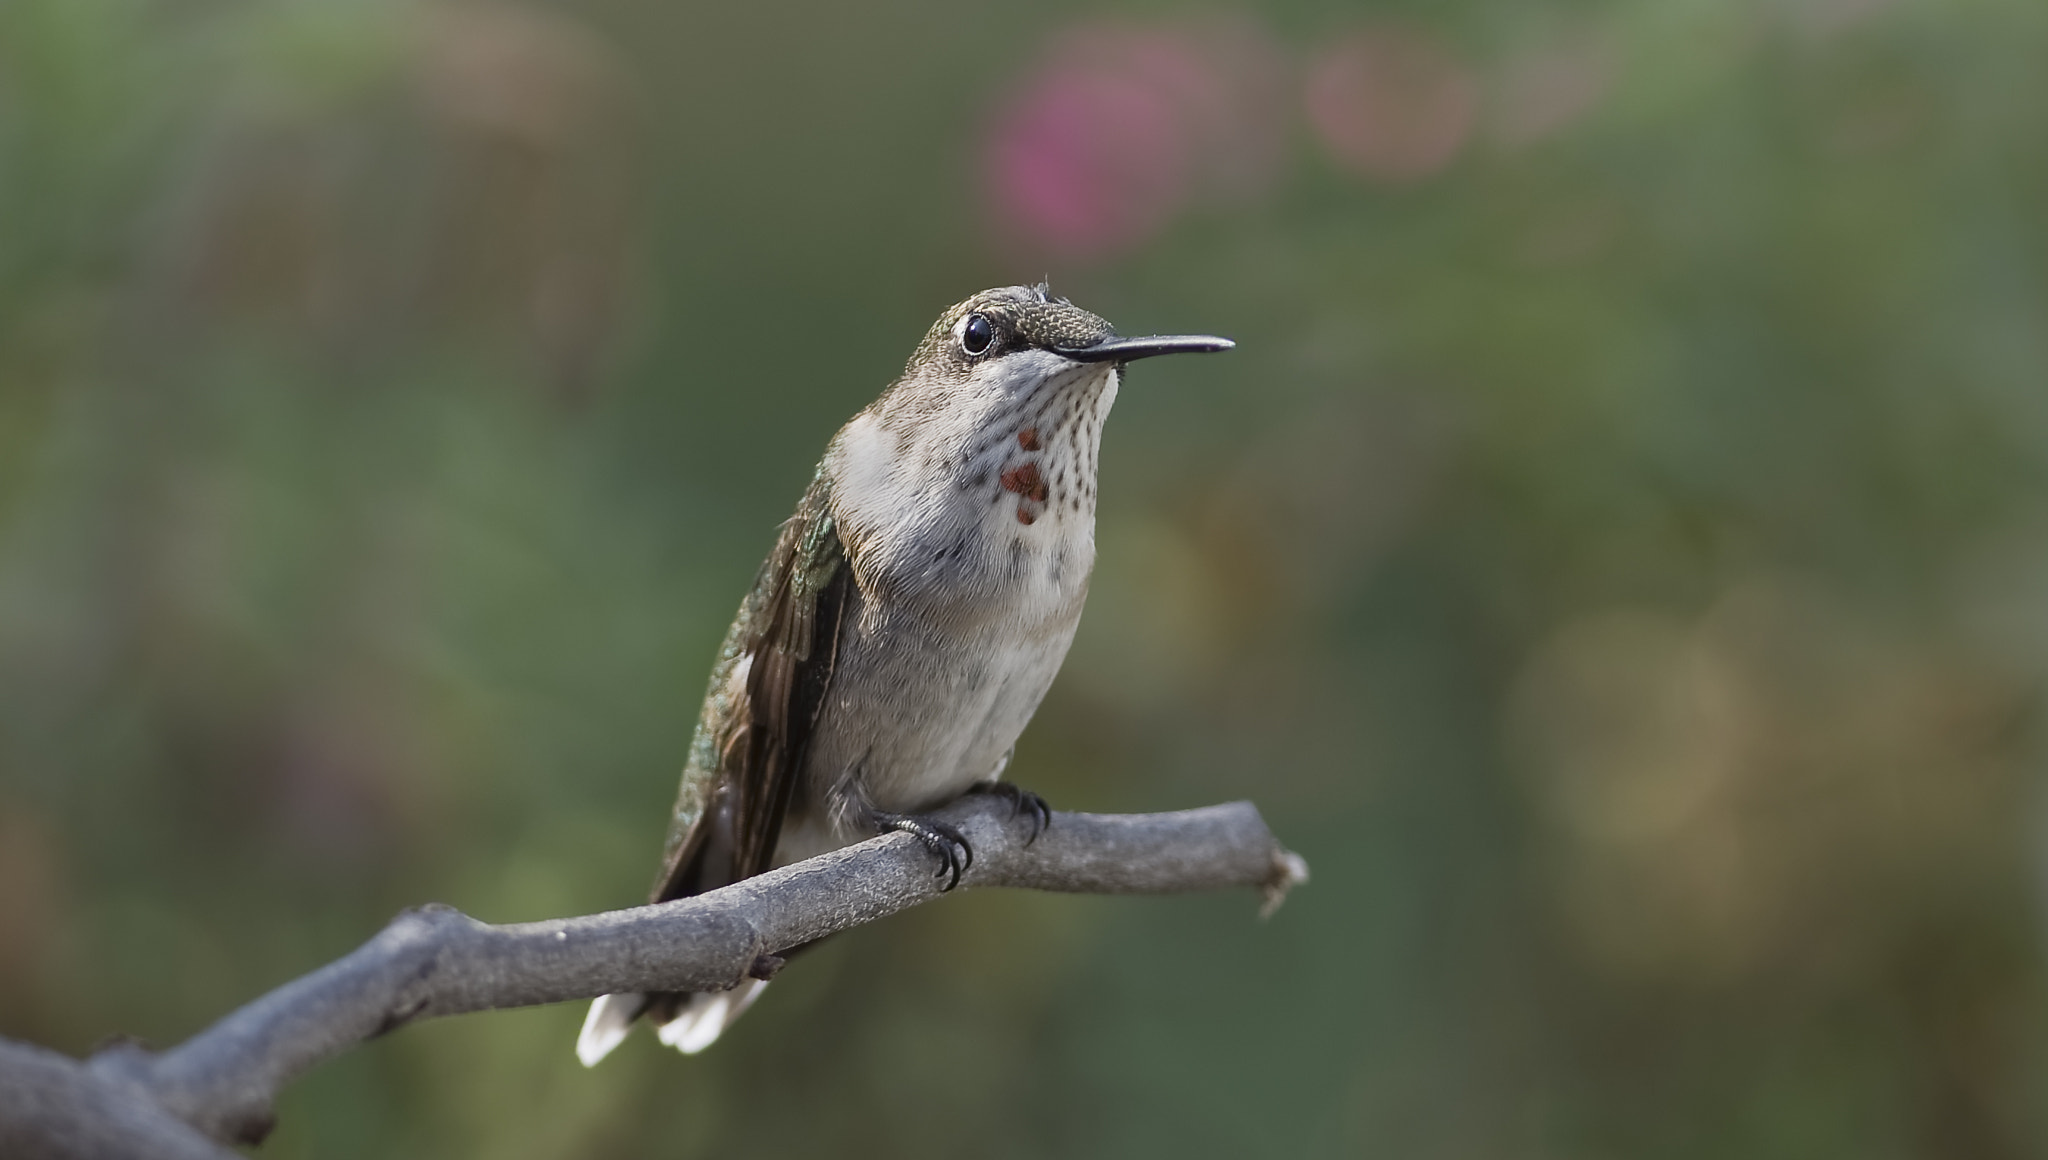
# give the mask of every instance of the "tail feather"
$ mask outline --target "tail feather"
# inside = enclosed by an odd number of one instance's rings
[[[656,1029],[661,1042],[686,1054],[696,1054],[711,1045],[758,997],[766,981],[748,979],[729,991],[690,994]],[[587,1067],[594,1067],[626,1038],[634,1021],[651,1008],[650,995],[630,993],[605,995],[593,1001],[576,1044],[577,1057]],[[650,1017],[660,1018],[662,1011],[655,1010]]]
[[[633,1022],[648,1005],[648,997],[640,994],[627,993],[604,995],[593,1001],[578,1039],[576,1050],[579,1059],[585,1067],[593,1067],[625,1039]]]
[[[689,996],[674,1016],[658,1028],[657,1035],[661,1042],[686,1054],[695,1054],[710,1046],[731,1023],[752,1004],[766,985],[765,981],[748,979],[729,991],[697,993]]]

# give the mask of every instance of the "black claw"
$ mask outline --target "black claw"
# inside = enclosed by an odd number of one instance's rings
[[[932,818],[913,815],[883,814],[876,817],[880,828],[908,833],[915,837],[931,852],[940,859],[941,865],[936,876],[950,879],[944,890],[949,891],[957,887],[962,873],[972,866],[973,856],[970,844],[955,827]]]
[[[1038,794],[1008,782],[997,781],[978,785],[973,792],[987,793],[1007,799],[1011,806],[1010,815],[1013,819],[1023,812],[1029,811],[1032,819],[1032,830],[1026,842],[1027,847],[1035,842],[1036,838],[1051,827],[1052,812],[1044,799]]]

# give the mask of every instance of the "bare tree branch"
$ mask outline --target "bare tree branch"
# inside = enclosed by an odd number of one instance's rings
[[[778,953],[930,900],[941,892],[932,857],[911,836],[892,833],[693,898],[589,916],[511,925],[488,925],[440,905],[407,911],[353,953],[260,997],[176,1048],[154,1054],[128,1044],[103,1051],[84,1064],[25,1045],[0,1042],[0,1146],[6,1155],[185,1157],[220,1156],[208,1141],[255,1142],[269,1132],[274,1099],[283,1086],[317,1064],[414,1019],[588,998],[619,991],[724,989],[779,967]],[[975,855],[960,887],[1006,886],[1083,893],[1166,893],[1250,886],[1265,890],[1269,911],[1292,885],[1306,880],[1306,864],[1279,846],[1249,802],[1151,815],[1055,814],[1051,829],[1027,846],[1028,825],[1001,799],[977,795],[948,806],[940,815],[967,835]],[[99,1143],[79,1125],[94,1123],[129,1133],[121,1143]],[[151,1150],[138,1145],[159,1125]]]
[[[237,1154],[165,1111],[147,1092],[110,1081],[81,1061],[31,1045],[0,1039],[0,1155],[19,1160],[95,1160],[118,1157],[128,1160],[235,1160]]]

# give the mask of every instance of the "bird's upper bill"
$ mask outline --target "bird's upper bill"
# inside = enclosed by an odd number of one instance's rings
[[[1070,359],[1083,362],[1128,362],[1138,359],[1173,353],[1203,353],[1227,351],[1235,347],[1232,340],[1215,336],[1182,335],[1178,336],[1109,337],[1085,347],[1050,347],[1053,352]]]

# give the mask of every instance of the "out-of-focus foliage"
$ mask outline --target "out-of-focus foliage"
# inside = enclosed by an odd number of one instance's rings
[[[888,381],[933,314],[977,287],[1038,278],[1134,332],[1209,329],[1241,340],[1232,356],[1138,366],[1107,434],[1096,593],[1067,670],[1021,748],[1012,775],[1069,808],[1151,809],[1252,796],[1317,877],[1264,926],[1245,901],[964,896],[835,941],[802,959],[724,1043],[687,1061],[639,1036],[595,1072],[574,1063],[570,1007],[419,1025],[353,1054],[293,1088],[265,1156],[1145,1155],[1998,1158],[2047,1152],[2039,695],[2048,653],[2048,10],[2039,0],[1670,0],[1220,7],[795,3],[14,0],[0,5],[0,1032],[79,1052],[117,1030],[164,1043],[362,940],[399,906],[440,899],[492,921],[586,912],[640,899],[715,640],[830,432]]]

